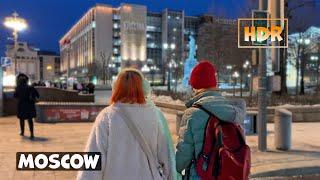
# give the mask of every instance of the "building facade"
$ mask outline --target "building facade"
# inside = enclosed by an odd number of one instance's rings
[[[31,46],[28,43],[24,42],[17,42],[17,47],[15,48],[13,44],[11,44],[7,45],[7,49],[5,53],[6,57],[10,57],[12,59],[12,63],[11,66],[5,68],[4,73],[4,79],[5,83],[3,84],[10,86],[15,85],[15,78],[17,74],[22,73],[26,74],[29,78],[31,82],[34,82],[39,81],[40,77],[39,68],[39,62],[37,56],[37,51]]]
[[[60,79],[60,56],[58,53],[50,51],[38,51],[39,67],[39,77],[40,81],[52,81],[50,82],[59,81]]]
[[[119,71],[123,67],[135,67],[143,71],[147,77],[156,83],[166,83],[166,77],[170,68],[175,68],[174,72],[183,68],[183,63],[188,55],[188,46],[189,36],[192,35],[196,40],[199,27],[205,20],[207,16],[185,16],[185,11],[165,9],[161,12],[152,12],[148,11],[146,6],[130,4],[122,4],[118,7],[113,7],[102,4],[98,4],[88,10],[82,18],[60,39],[61,71],[64,77],[72,80],[83,81],[87,82],[97,78],[99,82],[112,79]],[[210,19],[218,19],[210,15]],[[233,26],[238,26],[235,22]]]

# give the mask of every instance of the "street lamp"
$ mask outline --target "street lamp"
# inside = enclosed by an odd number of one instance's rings
[[[152,78],[152,85],[154,85],[154,76],[158,68],[154,65],[150,67],[150,71]]]
[[[315,61],[316,61],[320,58],[317,56],[312,56],[311,55],[310,60]]]
[[[239,74],[236,70],[233,74],[233,77],[238,78],[239,76]]]
[[[233,96],[235,96],[235,90],[236,92],[235,88],[237,81],[238,76],[239,78],[239,73],[236,71],[235,71],[232,76],[234,77],[234,83],[233,88],[234,86],[234,91]]]
[[[165,43],[164,42],[163,47],[165,50],[168,49],[168,45],[169,44]]]
[[[300,63],[300,78],[301,76],[300,81],[300,95],[304,95],[305,92],[304,87],[304,78],[306,63],[306,53],[305,51],[308,46],[311,42],[312,41],[308,38],[300,38],[299,40],[298,38],[298,43],[302,45],[302,49]],[[296,89],[297,91],[297,88]]]
[[[241,67],[243,67],[240,72],[240,95],[242,98],[242,90],[243,78],[243,73],[246,74],[248,73],[248,70],[251,66],[250,67],[250,63],[247,59],[243,64],[243,66]],[[248,86],[248,77],[246,76],[244,76],[245,78],[245,87],[247,90]]]
[[[143,73],[147,73],[150,72],[150,68],[145,64],[142,68],[141,70]]]
[[[176,46],[173,42],[170,46],[171,49],[174,50]]]
[[[306,39],[303,38],[301,38],[297,40],[299,44],[305,45],[309,45],[311,41],[309,38],[304,38]]]
[[[175,92],[177,92],[178,80],[178,72],[177,67],[178,69],[178,64],[175,62],[173,62],[173,65],[175,73],[175,79],[177,79],[172,82],[175,83]]]
[[[13,34],[14,44],[14,74],[18,73],[17,72],[16,54],[18,38],[18,32],[25,30],[28,26],[26,20],[20,17],[17,16],[19,16],[18,13],[14,12],[11,17],[6,17],[4,20],[4,26],[12,30],[13,30]]]
[[[177,46],[173,43],[170,44],[170,47],[168,43],[164,43],[163,45],[164,53],[165,51],[165,56],[166,58],[165,59],[169,69],[167,80],[167,90],[170,91],[171,89],[171,75],[172,61],[174,60],[169,61],[166,59],[168,59],[166,50],[169,49],[173,51],[176,47]],[[163,79],[165,83],[165,70],[164,72],[164,76]]]

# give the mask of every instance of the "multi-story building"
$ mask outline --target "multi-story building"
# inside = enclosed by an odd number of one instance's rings
[[[130,4],[122,4],[116,8],[106,5],[98,4],[88,11],[60,40],[61,69],[63,76],[80,81],[88,81],[94,79],[108,79],[117,74],[121,67],[133,66],[144,71],[147,77],[154,79],[157,83],[162,83],[166,82],[166,74],[169,68],[183,68],[183,62],[188,54],[188,43],[190,34],[197,40],[197,32],[199,27],[205,20],[204,16],[195,17],[193,16],[185,16],[185,11],[165,9],[161,12],[148,12],[146,6]],[[212,15],[210,19],[215,19]]]
[[[17,42],[17,46],[15,48],[13,44],[11,44],[7,45],[7,49],[5,53],[6,57],[10,57],[12,59],[12,63],[11,66],[5,68],[4,75],[4,79],[11,79],[8,85],[14,85],[15,80],[15,76],[20,73],[24,73],[25,74],[29,77],[31,82],[35,82],[39,80],[40,76],[39,71],[39,62],[37,56],[37,52],[34,47],[31,46],[25,42]]]
[[[40,81],[59,81],[60,75],[59,77],[60,71],[60,56],[58,53],[51,51],[38,51],[39,67],[40,73]]]

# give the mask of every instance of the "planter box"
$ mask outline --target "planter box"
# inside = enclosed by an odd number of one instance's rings
[[[90,122],[94,121],[99,112],[106,107],[108,106],[104,104],[86,103],[64,102],[40,102],[36,104],[37,114],[36,122],[45,123],[67,122]]]

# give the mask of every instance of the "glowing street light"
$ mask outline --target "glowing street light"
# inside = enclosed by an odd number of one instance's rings
[[[14,12],[11,17],[6,17],[4,20],[4,26],[12,30],[13,30],[14,48],[14,68],[15,74],[17,71],[16,54],[17,45],[18,39],[18,32],[25,30],[28,26],[26,20],[20,17],[17,16],[19,16],[18,13]]]
[[[236,70],[233,74],[233,77],[238,78],[239,76],[239,74]]]
[[[309,45],[311,41],[309,40],[311,39],[305,39],[304,42],[306,45]]]
[[[309,45],[311,42],[312,41],[308,38],[304,39],[302,38],[297,40],[299,44]]]
[[[171,49],[174,50],[176,46],[173,42],[170,46]]]
[[[142,67],[141,71],[145,73],[151,72],[150,71],[150,69],[146,64]]]
[[[310,60],[318,60],[320,58],[317,56],[312,56],[311,55]]]
[[[15,39],[16,41],[18,37],[18,35],[17,33],[24,30],[28,27],[26,20],[20,17],[17,16],[19,16],[18,13],[14,12],[11,17],[6,17],[4,21],[4,26],[6,26],[8,28],[13,30],[13,35]]]
[[[168,49],[168,45],[169,44],[165,43],[164,42],[163,47],[165,50]]]

